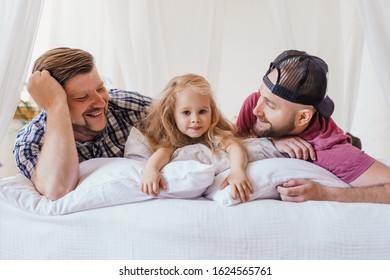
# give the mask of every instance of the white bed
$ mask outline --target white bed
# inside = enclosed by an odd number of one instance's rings
[[[94,260],[99,259],[134,259],[141,260],[162,259],[171,260],[202,259],[263,259],[272,260],[295,259],[362,259],[367,260],[390,259],[390,205],[359,203],[318,202],[292,203],[280,201],[274,186],[290,178],[304,177],[313,179],[327,185],[346,186],[341,181],[325,170],[304,161],[284,158],[259,160],[251,162],[248,167],[248,173],[256,189],[249,202],[241,204],[231,199],[229,189],[217,190],[228,169],[215,175],[215,168],[211,165],[189,160],[175,161],[164,167],[163,174],[168,181],[169,191],[160,193],[160,198],[155,199],[141,193],[137,187],[143,162],[135,159],[114,158],[110,159],[95,159],[82,163],[80,167],[81,174],[80,183],[77,189],[58,201],[51,201],[39,195],[29,181],[21,175],[0,180],[0,259],[6,260],[55,259],[59,260],[82,259]]]
[[[390,205],[350,204],[326,202],[289,203],[273,200],[260,200],[230,207],[222,207],[211,201],[203,199],[192,200],[174,199],[162,199],[151,201],[107,207],[60,216],[40,216],[22,211],[0,200],[0,218],[1,224],[0,259],[118,259],[167,259],[204,259],[297,259],[390,259]]]

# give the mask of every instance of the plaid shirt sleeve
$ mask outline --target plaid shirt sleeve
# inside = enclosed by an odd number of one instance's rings
[[[126,121],[133,126],[137,126],[138,123],[144,118],[148,111],[153,98],[146,96],[142,95],[136,92],[127,91],[115,89],[111,89],[110,92],[110,97],[109,108],[115,115],[121,114]]]
[[[17,166],[20,170],[27,178],[31,179],[32,174],[36,165],[38,157],[42,147],[45,130],[46,117],[46,113],[43,112],[35,118],[28,124],[22,128],[20,132],[18,133],[13,151]]]

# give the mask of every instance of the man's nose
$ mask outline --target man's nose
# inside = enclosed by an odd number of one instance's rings
[[[257,116],[260,116],[258,115],[262,116],[263,114],[263,107],[262,102],[258,102],[254,108],[253,110],[253,114]]]
[[[93,95],[93,101],[92,106],[95,107],[99,107],[104,106],[106,102],[102,96],[97,92],[96,91]]]

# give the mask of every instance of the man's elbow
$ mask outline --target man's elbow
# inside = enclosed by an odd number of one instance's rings
[[[53,201],[57,200],[61,198],[75,189],[77,185],[77,180],[76,182],[72,182],[60,181],[51,182],[45,181],[47,182],[41,183],[36,180],[32,180],[35,187],[38,192],[42,195]]]

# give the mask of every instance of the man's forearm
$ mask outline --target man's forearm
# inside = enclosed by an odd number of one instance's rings
[[[55,111],[47,114],[47,120],[45,137],[43,146],[34,172],[32,176],[32,180],[35,186],[40,193],[53,200],[58,199],[73,190],[77,185],[79,174],[79,164],[76,146],[71,122],[67,105],[62,108],[59,108]]]
[[[380,185],[360,187],[341,188],[335,187],[324,187],[324,196],[322,200],[334,201],[343,202],[356,202],[377,203],[381,203],[390,204],[390,184],[384,184]]]

